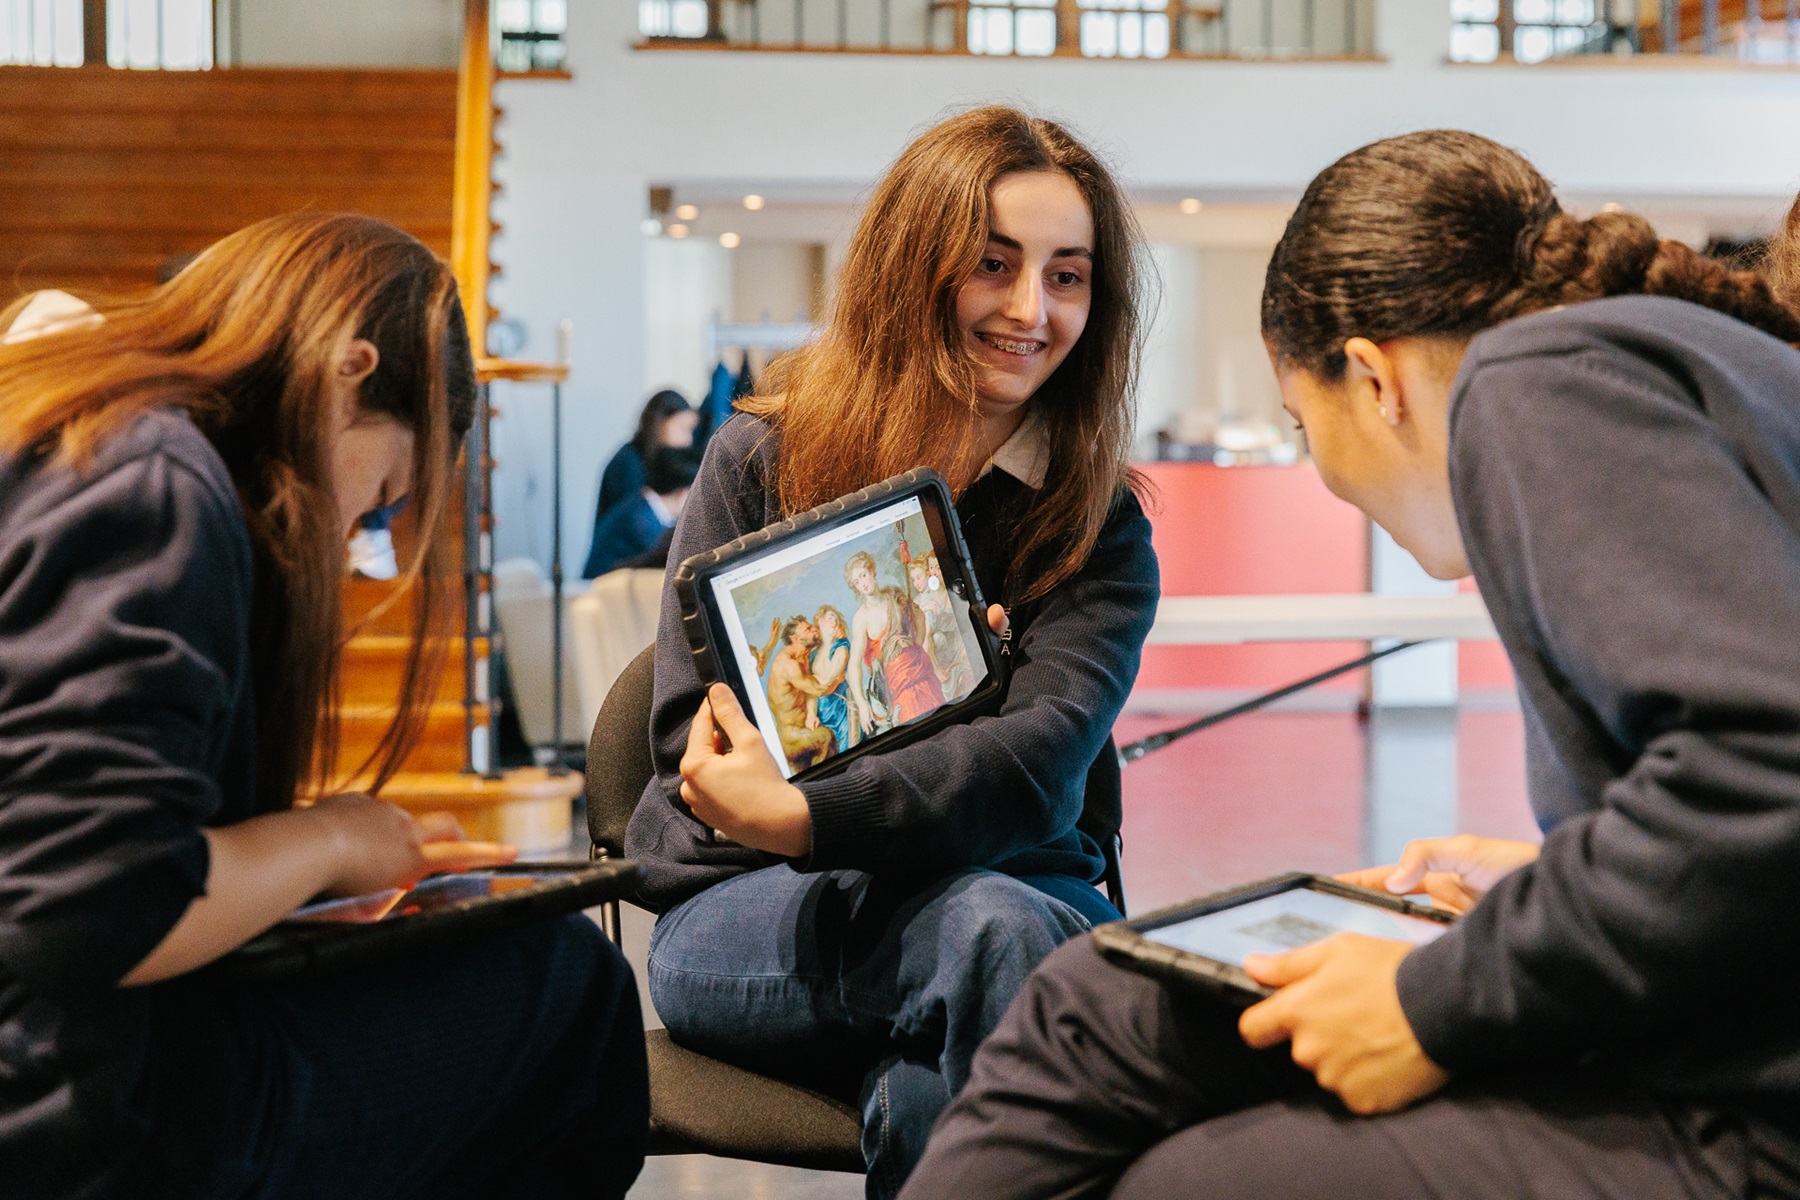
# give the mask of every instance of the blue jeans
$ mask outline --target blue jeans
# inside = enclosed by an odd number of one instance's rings
[[[1092,887],[1064,877],[1027,880],[976,869],[929,881],[878,878],[854,871],[803,874],[783,865],[731,878],[673,908],[659,919],[651,940],[648,974],[652,997],[673,1038],[689,1048],[757,1071],[796,1080],[831,1093],[858,1096],[864,1115],[863,1141],[870,1197],[894,1196],[921,1154],[933,1123],[967,1079],[974,1050],[998,1022],[1029,973],[1059,944],[1115,913]]]

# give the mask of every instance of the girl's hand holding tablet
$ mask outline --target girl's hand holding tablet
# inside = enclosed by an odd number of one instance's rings
[[[1451,1077],[1424,1053],[1400,1005],[1395,981],[1400,963],[1415,947],[1405,942],[1345,933],[1282,955],[1250,955],[1243,968],[1260,983],[1280,988],[1276,995],[1245,1010],[1238,1023],[1246,1044],[1261,1049],[1289,1041],[1294,1062],[1313,1074],[1319,1085],[1337,1095],[1352,1112],[1370,1114],[1394,1111],[1440,1089]]]
[[[695,817],[723,836],[751,848],[796,859],[810,854],[812,845],[811,815],[803,793],[785,778],[765,742],[728,685],[713,684],[690,726],[688,745],[680,763],[682,798]],[[1003,638],[1011,627],[1004,608],[996,603],[987,609],[988,624],[995,634]],[[867,715],[865,710],[852,704],[859,721]]]
[[[1400,1005],[1395,981],[1400,963],[1414,947],[1407,943],[1353,934],[1342,934],[1286,954],[1247,957],[1243,968],[1260,983],[1281,989],[1277,995],[1248,1009],[1240,1019],[1240,1031],[1249,1045],[1260,1048],[1291,1041],[1293,1059],[1356,1113],[1376,1113],[1396,1110],[1439,1089],[1450,1077],[1424,1054]],[[1435,905],[1462,914],[1502,878],[1539,855],[1534,843],[1461,835],[1409,842],[1397,864],[1366,868],[1337,876],[1344,882],[1397,895],[1429,894]]]
[[[692,722],[687,748],[681,760],[681,797],[697,818],[726,837],[757,850],[798,858],[810,854],[812,841],[811,815],[803,794],[783,776],[767,746],[728,686],[714,683]]]

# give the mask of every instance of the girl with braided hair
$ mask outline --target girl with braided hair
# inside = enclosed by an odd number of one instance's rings
[[[1239,1014],[1100,963],[1087,938],[1064,946],[1035,973],[984,1048],[903,1196],[1064,1197],[1687,1197],[1800,1195],[1800,920],[1791,897],[1800,869],[1800,364],[1791,264],[1800,245],[1800,204],[1759,273],[1706,260],[1626,213],[1574,219],[1523,157],[1472,134],[1432,130],[1368,145],[1333,164],[1309,185],[1270,261],[1261,328],[1283,393],[1328,487],[1364,510],[1438,578],[1476,577],[1518,678],[1539,844],[1462,836],[1411,843],[1398,863],[1349,874],[1351,883],[1429,896],[1463,915],[1443,937],[1423,947],[1346,934],[1245,964],[1275,994]]]

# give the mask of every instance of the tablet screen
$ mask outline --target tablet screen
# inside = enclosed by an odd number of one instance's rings
[[[380,892],[317,902],[294,910],[284,920],[304,923],[365,924],[429,911],[467,900],[487,898],[527,889],[547,880],[563,877],[567,872],[504,872],[469,871],[429,877],[410,889],[393,888]]]
[[[1142,937],[1202,956],[1241,967],[1247,954],[1279,954],[1345,931],[1424,945],[1442,934],[1449,926],[1429,919],[1386,909],[1329,893],[1303,888],[1296,888],[1143,932]]]
[[[987,677],[987,665],[964,598],[953,593],[939,559],[950,560],[949,548],[934,543],[916,494],[712,576],[710,584],[740,677],[744,680],[759,730],[786,778],[883,733],[918,720],[973,693]]]

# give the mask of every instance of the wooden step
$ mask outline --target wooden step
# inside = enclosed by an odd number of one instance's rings
[[[351,639],[340,656],[340,676],[344,702],[349,705],[377,706],[391,703],[399,696],[406,660],[414,639],[401,635],[365,635]],[[464,638],[447,639],[444,663],[434,697],[435,701],[460,703],[463,699],[465,658]],[[475,647],[477,664],[484,663],[490,653],[487,638],[477,638]]]
[[[409,636],[412,632],[414,600],[407,594],[395,595],[401,588],[396,582],[374,580],[353,575],[345,579],[342,590],[342,618],[344,631],[354,636],[391,635]],[[439,581],[439,604],[448,615],[451,627],[459,633],[462,627],[464,604],[463,582],[459,577]]]
[[[111,112],[175,107],[233,113],[254,112],[278,105],[291,111],[321,114],[366,112],[372,110],[437,112],[454,107],[457,93],[457,72],[432,69],[235,68],[210,71],[126,71],[98,68],[45,70],[37,67],[0,66],[0,111],[38,110]]]
[[[144,185],[226,177],[239,185],[274,186],[301,179],[337,178],[378,180],[395,185],[411,182],[452,192],[453,142],[407,149],[358,150],[341,147],[287,147],[263,155],[208,147],[183,147],[178,150],[153,151],[142,146],[108,148],[10,147],[0,161],[0,183],[39,181],[45,186],[66,188],[91,182]]]
[[[410,772],[453,772],[461,769],[467,764],[465,712],[463,702],[459,701],[436,701],[430,706],[419,741],[404,760],[403,769]],[[390,727],[395,711],[392,703],[378,704],[346,704],[339,709],[340,733],[337,767],[339,773],[354,771],[363,764]],[[485,704],[475,708],[475,723],[478,729],[490,725],[490,710]]]
[[[419,227],[448,235],[452,199],[448,177],[425,188],[411,183],[326,178],[308,181],[244,182],[222,194],[213,182],[199,178],[179,181],[89,181],[77,188],[42,187],[10,198],[6,224],[18,232],[79,230],[89,234],[106,230],[223,229],[231,231],[268,216],[304,209],[364,213],[407,227]]]
[[[573,772],[553,776],[541,768],[522,768],[507,772],[497,780],[461,773],[403,773],[389,782],[381,796],[415,814],[447,811],[457,817],[467,835],[474,840],[497,841],[517,846],[523,852],[555,852],[568,847],[572,833],[572,800],[581,792],[582,776]]]
[[[315,115],[276,108],[255,113],[151,110],[106,112],[102,120],[93,113],[52,110],[26,112],[0,107],[0,145],[32,147],[156,147],[178,152],[185,147],[236,148],[273,151],[284,144],[306,147],[338,147],[397,151],[438,146],[455,138],[454,110],[400,114],[379,112]]]

